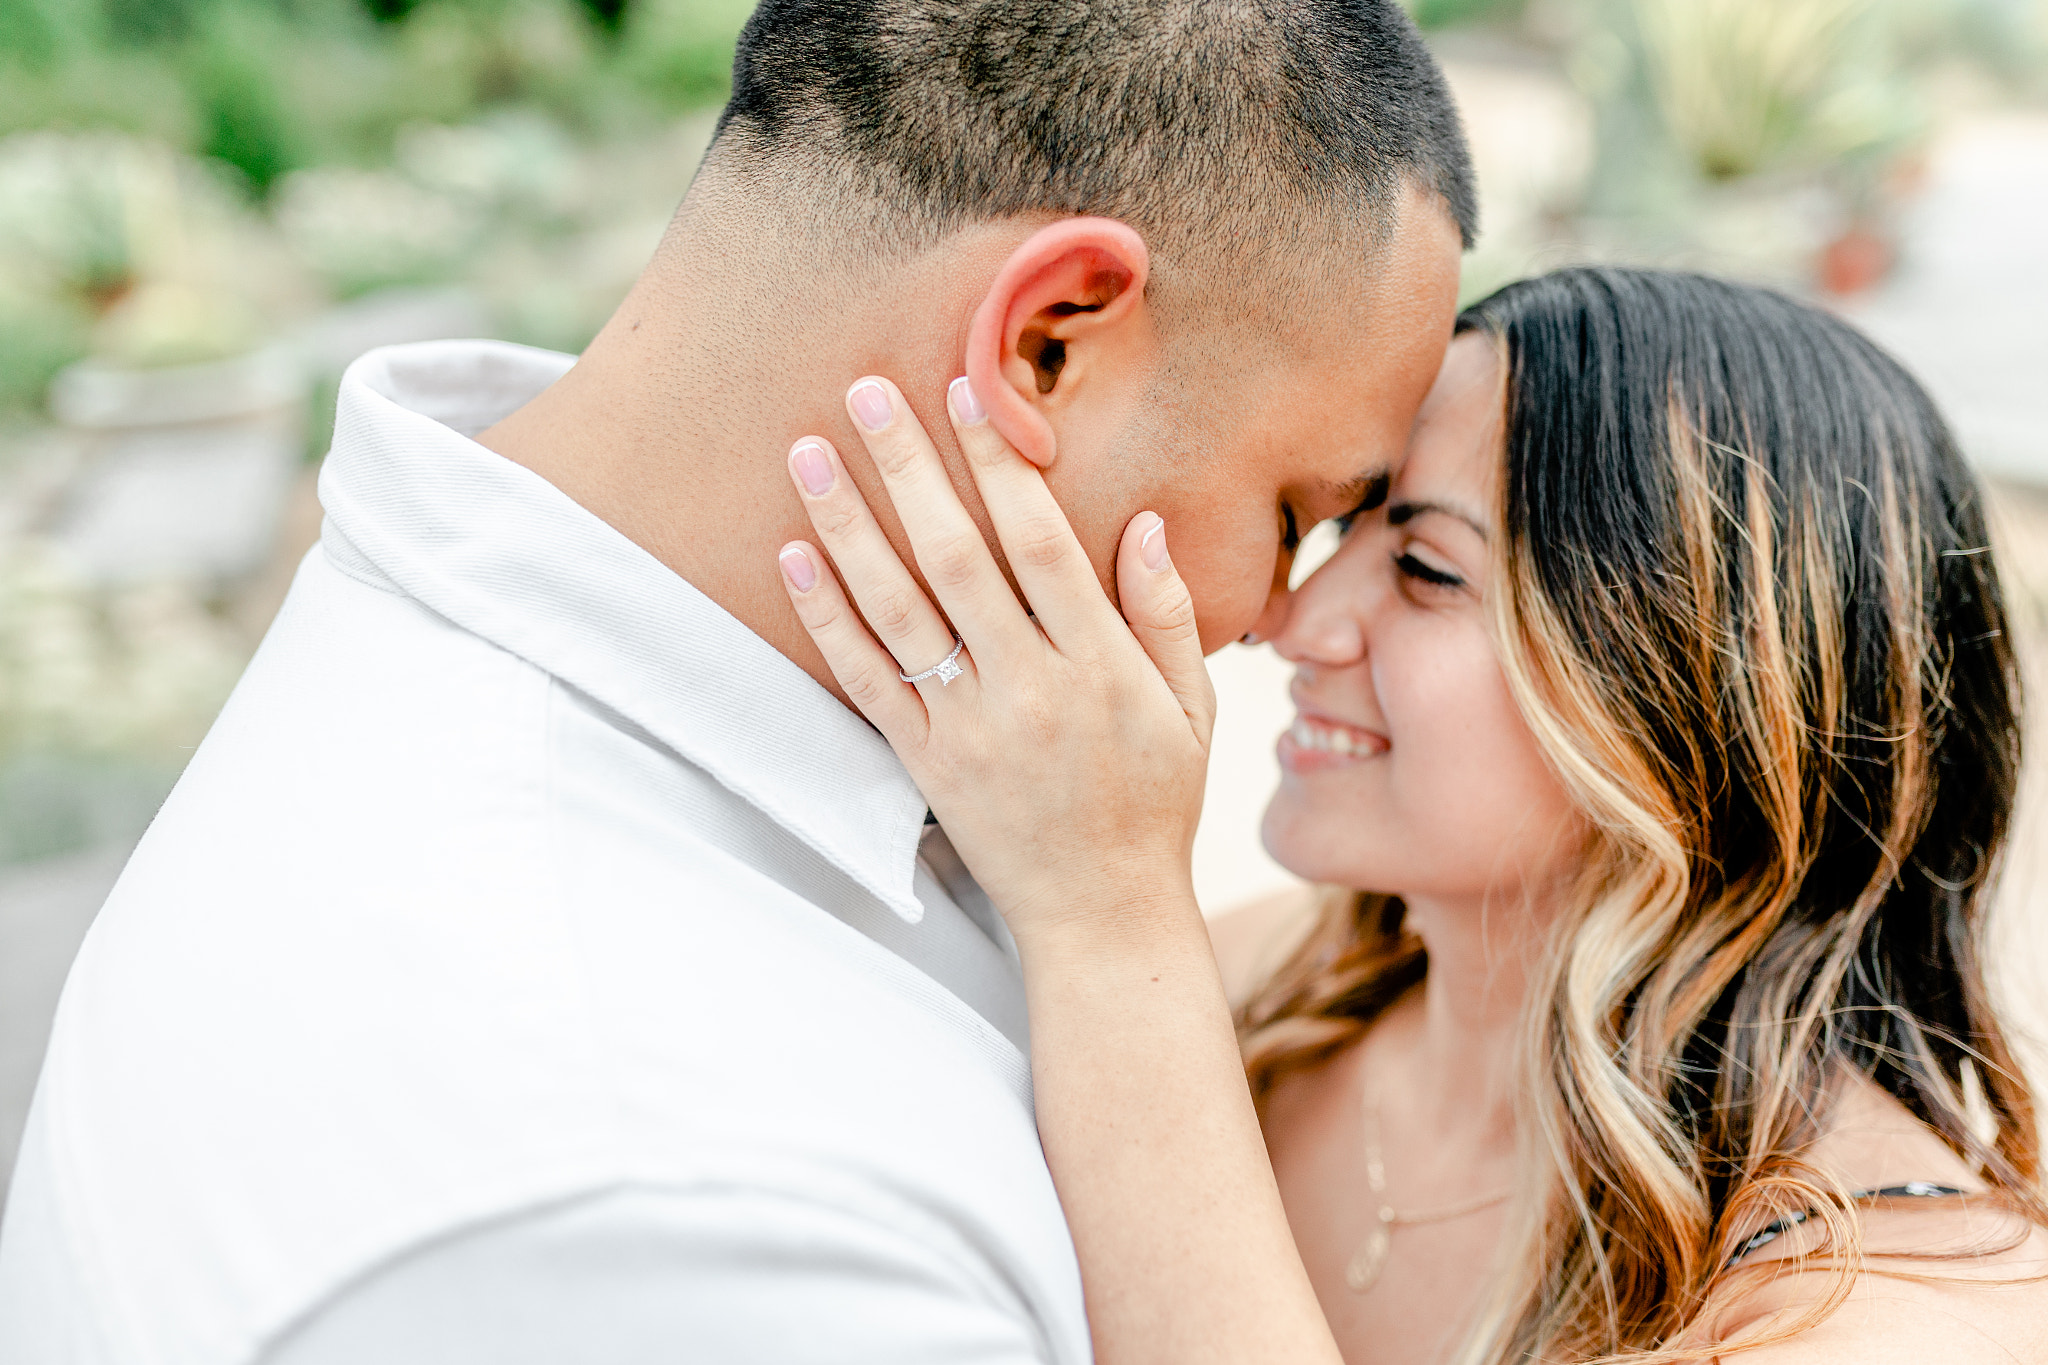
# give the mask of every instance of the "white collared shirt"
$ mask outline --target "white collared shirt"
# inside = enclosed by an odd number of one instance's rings
[[[1008,937],[941,837],[924,839],[924,800],[880,737],[759,637],[550,484],[467,439],[558,379],[570,358],[496,343],[432,343],[371,353],[348,371],[321,493],[328,520],[268,638],[93,926],[63,998],[0,1236],[0,1360],[9,1365],[534,1365],[1086,1363],[1089,1349],[1075,1258],[1032,1123],[1021,986]]]

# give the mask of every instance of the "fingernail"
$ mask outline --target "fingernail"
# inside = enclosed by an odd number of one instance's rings
[[[973,426],[985,420],[986,413],[968,378],[963,376],[954,380],[949,387],[949,399],[956,417],[964,425]]]
[[[780,554],[779,563],[791,586],[799,593],[807,593],[816,586],[817,578],[815,567],[804,550],[791,546]]]
[[[807,440],[798,443],[791,452],[791,466],[799,482],[812,497],[820,497],[831,491],[834,483],[834,475],[829,457],[824,447],[816,441]]]
[[[1169,562],[1163,520],[1154,515],[1154,524],[1142,534],[1140,543],[1141,557],[1147,566],[1155,572],[1164,570]]]
[[[850,404],[858,420],[870,431],[879,431],[887,427],[893,419],[892,406],[886,390],[874,380],[863,380],[854,386],[849,395]]]

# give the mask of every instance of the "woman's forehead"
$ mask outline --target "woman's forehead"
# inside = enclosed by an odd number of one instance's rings
[[[1503,382],[1505,367],[1496,341],[1489,335],[1474,331],[1455,336],[1447,348],[1437,377],[1418,414],[1418,424],[1427,421],[1444,410],[1477,401],[1498,403],[1504,396]]]
[[[1457,509],[1485,524],[1501,462],[1505,434],[1503,368],[1492,339],[1470,332],[1453,341],[1437,381],[1421,411],[1390,493],[1390,503],[1424,503]]]

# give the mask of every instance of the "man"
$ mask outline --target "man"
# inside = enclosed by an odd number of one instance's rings
[[[867,372],[896,378],[937,433],[945,381],[964,370],[1006,436],[1041,463],[1105,574],[1122,525],[1143,506],[1163,513],[1211,648],[1247,631],[1284,584],[1297,530],[1355,507],[1399,449],[1445,346],[1473,198],[1457,122],[1438,72],[1392,1],[768,0],[742,35],[731,106],[669,235],[633,293],[580,361],[482,342],[374,352],[350,371],[321,488],[329,519],[262,651],[109,900],[69,982],[0,1240],[0,1360],[184,1365],[570,1361],[1084,1362],[1090,1352],[1072,1250],[1032,1126],[1021,992],[1008,939],[884,743],[840,702],[777,583],[776,549],[807,525],[783,471],[795,435],[846,430],[845,387]]]

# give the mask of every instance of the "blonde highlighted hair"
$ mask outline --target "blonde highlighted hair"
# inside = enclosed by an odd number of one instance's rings
[[[1493,337],[1507,364],[1507,440],[1490,608],[1501,664],[1526,721],[1593,831],[1593,848],[1531,997],[1521,1108],[1530,1179],[1501,1258],[1502,1278],[1460,1356],[1465,1364],[1702,1358],[1701,1337],[1743,1239],[1783,1213],[1817,1208],[1842,1268],[1836,1302],[1859,1258],[1845,1190],[1802,1163],[1846,1077],[1869,1077],[1939,1135],[2021,1216],[2044,1222],[2034,1101],[1987,997],[1981,957],[1987,894],[2006,838],[2019,761],[2018,681],[1978,488],[1925,392],[1888,357],[1834,317],[1769,292],[1685,274],[1586,268],[1514,284],[1466,313],[1459,330]],[[1332,1057],[1428,972],[1426,956],[1390,897],[1332,892],[1309,939],[1242,1014],[1243,1041],[1255,1092]]]

